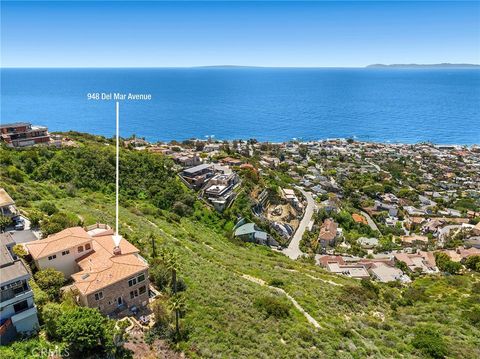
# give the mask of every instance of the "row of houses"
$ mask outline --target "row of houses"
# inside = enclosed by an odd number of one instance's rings
[[[393,281],[410,282],[410,278],[403,273],[400,269],[395,267],[393,259],[372,259],[356,258],[337,256],[326,255],[318,257],[318,264],[325,268],[329,272],[358,279],[367,279],[372,278],[381,282],[389,282]]]
[[[353,257],[348,257],[336,255],[321,255],[317,256],[317,262],[329,272],[346,276],[358,279],[366,279],[371,278],[383,282],[389,282],[394,281],[407,282],[411,281],[408,275],[401,270],[396,264],[401,262],[412,272],[427,274],[439,273],[435,259],[435,251],[418,251],[411,253],[400,251],[394,252],[388,255],[380,255],[373,259]],[[460,247],[454,250],[441,250],[439,251],[447,254],[452,261],[457,262],[462,262],[467,258],[471,256],[480,255],[480,249]]]

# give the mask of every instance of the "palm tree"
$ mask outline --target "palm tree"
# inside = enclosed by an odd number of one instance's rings
[[[162,254],[163,260],[168,270],[171,271],[171,275],[172,277],[171,281],[174,295],[177,293],[177,272],[179,268],[178,256],[175,252],[166,250]]]
[[[150,242],[151,240],[152,252],[152,257],[155,258],[156,258],[157,254],[156,256],[155,238],[154,234],[151,232],[149,236]]]
[[[180,332],[179,325],[180,313],[185,310],[185,302],[183,296],[179,294],[176,294],[171,297],[170,298],[169,302],[170,308],[175,314],[175,341],[179,341]]]

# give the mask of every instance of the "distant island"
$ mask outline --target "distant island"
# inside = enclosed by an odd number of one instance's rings
[[[365,67],[369,68],[480,68],[480,64],[469,64],[463,63],[459,64],[451,63],[441,63],[439,64],[388,64],[390,65],[384,64],[372,64]]]

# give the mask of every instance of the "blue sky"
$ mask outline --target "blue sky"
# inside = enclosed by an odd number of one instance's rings
[[[218,2],[165,2],[161,1],[139,2],[116,1],[100,2],[46,2],[1,1],[1,65],[5,67],[171,67],[215,65],[295,66],[302,67],[331,66],[363,66],[373,63],[480,63],[480,2],[457,2],[435,1],[423,2],[395,1],[279,2]]]

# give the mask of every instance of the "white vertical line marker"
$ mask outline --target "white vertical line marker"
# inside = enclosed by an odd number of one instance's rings
[[[115,205],[116,219],[115,228],[114,243],[117,248],[120,242],[121,238],[119,234],[119,103],[117,100],[116,105],[116,186]]]
[[[116,229],[115,233],[118,237],[118,230],[119,204],[118,206],[119,200],[119,103],[117,100],[116,105]]]

